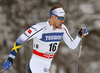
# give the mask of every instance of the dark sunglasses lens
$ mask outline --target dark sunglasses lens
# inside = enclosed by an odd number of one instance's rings
[[[65,20],[65,17],[58,17],[59,20]]]

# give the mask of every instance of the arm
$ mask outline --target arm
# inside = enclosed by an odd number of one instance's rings
[[[75,39],[72,38],[69,33],[67,28],[62,28],[64,29],[64,33],[63,38],[64,42],[67,44],[70,49],[75,49],[78,45],[80,41],[81,37],[80,39],[77,35]]]
[[[75,49],[78,45],[81,39],[82,38],[88,34],[87,28],[81,28],[79,32],[78,33],[78,34],[75,39],[72,38],[69,33],[67,28],[63,25],[64,29],[63,27],[64,31],[63,39],[66,44],[67,44],[70,49]],[[84,31],[83,32],[83,30],[84,30]]]
[[[15,57],[18,52],[18,51],[21,47],[23,42],[27,41],[34,38],[39,36],[41,33],[43,28],[39,25],[34,25],[31,27],[22,34],[15,42],[13,48],[12,48],[9,56],[6,62],[3,64],[3,68],[6,70],[8,70],[10,68],[14,61]]]

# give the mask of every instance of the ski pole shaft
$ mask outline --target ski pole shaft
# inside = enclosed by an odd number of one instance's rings
[[[77,67],[77,73],[78,73],[80,60],[81,55],[81,51],[82,47],[83,38],[81,39],[80,48],[79,55]]]

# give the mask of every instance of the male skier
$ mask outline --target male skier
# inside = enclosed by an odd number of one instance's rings
[[[14,46],[11,50],[11,52],[7,60],[3,65],[3,68],[6,70],[8,70],[12,65],[14,61],[16,55],[18,51],[22,45],[23,42],[28,41],[32,39],[33,39],[33,54],[30,60],[28,68],[28,73],[49,73],[49,69],[51,65],[52,60],[57,50],[59,43],[62,37],[63,39],[66,44],[71,49],[75,49],[78,45],[81,39],[82,37],[83,39],[82,34],[84,35],[83,36],[87,35],[87,33],[88,33],[86,28],[84,28],[84,32],[83,32],[83,28],[81,28],[81,29],[78,33],[78,34],[75,39],[72,38],[69,33],[68,30],[64,24],[63,25],[65,18],[65,12],[61,5],[55,5],[51,8],[50,13],[50,19],[46,22],[36,23],[38,24],[34,25],[27,30],[15,41]]]

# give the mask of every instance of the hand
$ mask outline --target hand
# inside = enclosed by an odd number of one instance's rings
[[[13,63],[13,59],[12,59],[9,57],[7,61],[3,64],[3,67],[6,71],[7,70],[11,67]]]
[[[88,32],[86,27],[82,27],[78,33],[79,37],[83,38],[84,36],[88,35]]]

